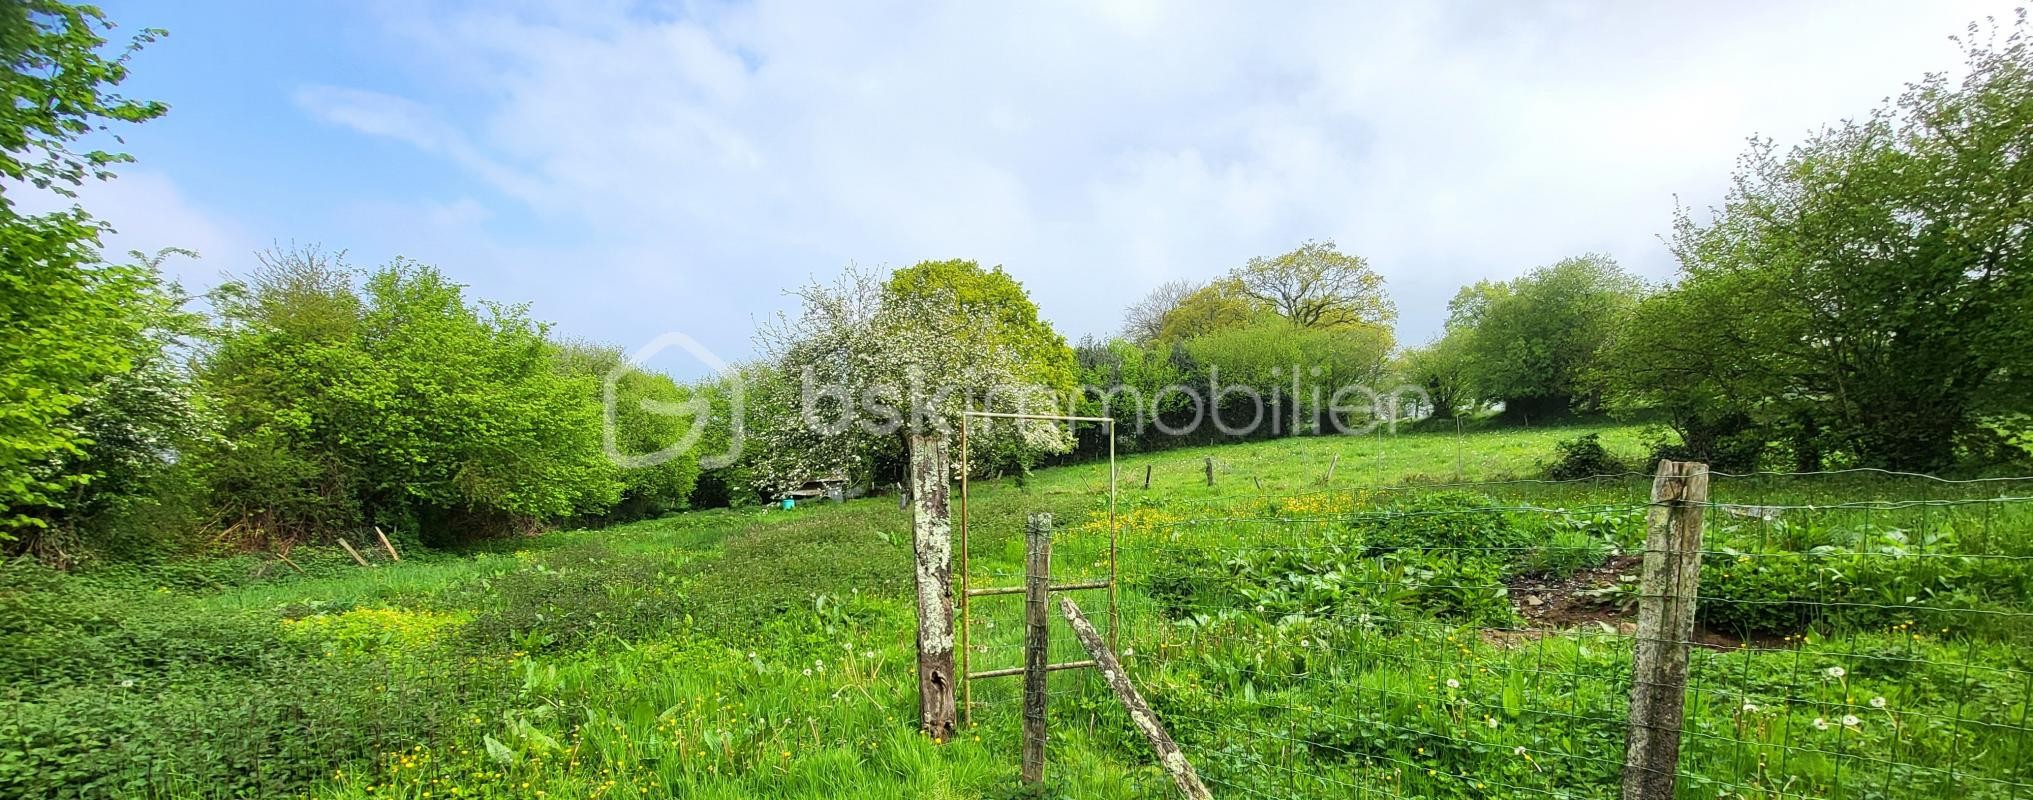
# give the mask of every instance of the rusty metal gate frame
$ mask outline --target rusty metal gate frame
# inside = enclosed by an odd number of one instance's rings
[[[1108,440],[1109,534],[1107,580],[1101,581],[1049,586],[1049,592],[1107,589],[1108,638],[1111,651],[1117,647],[1118,612],[1117,593],[1117,551],[1118,539],[1117,510],[1118,480],[1116,460],[1115,419],[1107,417],[968,411],[962,413],[959,441],[962,468],[960,484],[959,523],[960,673],[964,678],[961,685],[961,711],[963,724],[971,725],[971,688],[973,680],[1022,674],[1023,668],[971,672],[971,597],[1024,593],[1024,586],[974,589],[969,583],[969,474],[971,465],[968,448],[970,421],[976,418],[1100,423],[1104,425]],[[1051,664],[1046,668],[1053,670],[1092,668],[1097,664],[1089,660]]]

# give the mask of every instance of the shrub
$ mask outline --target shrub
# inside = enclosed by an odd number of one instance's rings
[[[1556,443],[1554,461],[1545,467],[1546,477],[1553,480],[1576,480],[1625,472],[1629,469],[1628,465],[1610,453],[1601,443],[1599,433],[1591,433]]]

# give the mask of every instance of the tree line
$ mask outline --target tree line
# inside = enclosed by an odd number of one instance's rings
[[[435,541],[769,499],[819,477],[924,493],[957,470],[1020,475],[1040,462],[1099,454],[1098,429],[980,419],[965,455],[912,440],[929,425],[948,437],[968,408],[1111,415],[1126,452],[1237,439],[1362,431],[1404,417],[1551,420],[1574,414],[1614,414],[1663,422],[1659,453],[1733,468],[1861,465],[1924,470],[2027,461],[2033,435],[2027,391],[2033,322],[2027,239],[2033,214],[2033,72],[2024,19],[1968,30],[1959,76],[1928,75],[1864,119],[1840,122],[1785,150],[1754,140],[1717,208],[1677,213],[1668,239],[1680,271],[1664,284],[1639,280],[1605,254],[1581,254],[1509,279],[1462,287],[1436,340],[1404,348],[1393,337],[1397,311],[1379,271],[1327,239],[1248,261],[1208,281],[1167,283],[1127,309],[1120,335],[1068,344],[1007,271],[963,260],[929,261],[886,272],[857,271],[796,291],[801,308],[758,331],[758,356],[727,373],[690,384],[623,366],[618,348],[564,340],[522,306],[476,300],[434,268],[404,260],[364,270],[316,247],[264,253],[258,268],[194,299],[160,275],[177,250],[108,259],[98,244],[105,227],[82,209],[29,215],[14,204],[20,191],[67,195],[130,159],[87,145],[168,112],[167,105],[119,95],[130,55],[162,34],[149,29],[110,45],[114,26],[92,8],[45,1],[0,10],[0,40],[15,101],[0,117],[0,546],[60,563],[202,546],[275,546],[375,526]],[[608,452],[654,453],[702,426],[694,450],[637,469],[619,466]]]

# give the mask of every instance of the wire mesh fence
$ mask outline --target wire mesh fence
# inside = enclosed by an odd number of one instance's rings
[[[1649,476],[1628,474],[1573,481],[1508,481],[1244,494],[1179,502],[1123,504],[1121,656],[1158,713],[1216,794],[1255,797],[1609,797],[1621,794],[1634,721],[1634,654],[1647,644],[1637,613],[1649,598],[1644,566],[1653,503]],[[1690,631],[1655,639],[1685,652],[1684,719],[1674,726],[1676,795],[1689,798],[2033,798],[2033,479],[1946,482],[1923,476],[1848,472],[1711,474],[1712,489],[1698,501],[1701,534]],[[1055,702],[1101,718],[1109,713],[1078,673],[1054,678]],[[1021,640],[992,634],[979,639],[983,660],[1020,663]],[[1074,573],[1097,556],[1073,530],[1054,558]],[[1053,658],[1079,657],[1057,629]]]

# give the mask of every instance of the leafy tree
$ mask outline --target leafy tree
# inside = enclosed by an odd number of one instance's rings
[[[0,409],[0,519],[0,542],[14,539],[21,531],[49,529],[49,519],[98,474],[75,466],[85,458],[90,435],[75,414],[150,352],[149,313],[163,298],[159,283],[143,268],[102,264],[96,248],[101,227],[79,209],[31,217],[20,216],[8,191],[24,185],[67,195],[86,177],[107,178],[110,165],[130,159],[119,153],[73,150],[82,137],[115,122],[142,122],[165,113],[163,104],[127,100],[113,91],[126,76],[126,57],[160,33],[146,30],[111,60],[98,52],[111,25],[95,8],[45,1],[9,3],[0,8],[0,83],[9,99],[0,110]]]
[[[866,476],[868,464],[886,448],[901,442],[907,455],[916,558],[921,723],[927,735],[950,742],[955,727],[950,532],[948,485],[955,471],[975,468],[954,460],[949,439],[968,408],[1051,413],[1069,400],[1074,361],[1062,338],[1041,321],[1018,285],[1000,270],[985,271],[971,261],[925,262],[896,272],[886,281],[852,269],[832,286],[810,286],[801,291],[802,313],[764,331],[761,338],[784,380],[758,389],[765,408],[782,408],[794,380],[797,415],[763,415],[764,426],[752,432],[761,479],[781,488],[834,470]],[[988,454],[1065,450],[1070,443],[1058,426],[1015,420],[1008,424],[979,424],[968,445]]]
[[[1243,293],[1262,302],[1300,328],[1360,326],[1388,328],[1396,315],[1395,307],[1386,294],[1383,277],[1372,269],[1362,257],[1340,253],[1332,240],[1315,242],[1308,240],[1291,252],[1272,258],[1254,258],[1230,274]]]
[[[1466,335],[1444,336],[1430,344],[1406,349],[1398,357],[1394,367],[1399,379],[1424,391],[1431,405],[1430,416],[1437,418],[1450,418],[1474,411],[1474,402],[1464,350]]]
[[[1591,254],[1563,260],[1508,282],[1483,282],[1464,288],[1450,305],[1446,348],[1457,348],[1469,388],[1476,397],[1503,402],[1508,414],[1543,418],[1600,406],[1594,374],[1602,355],[1645,287],[1605,255]]]
[[[124,268],[144,277],[146,289],[126,311],[138,326],[138,338],[127,343],[131,358],[127,370],[106,374],[59,424],[76,435],[78,450],[49,459],[37,471],[66,489],[47,506],[22,508],[43,523],[27,531],[20,548],[49,564],[65,568],[82,559],[108,555],[139,556],[160,551],[196,525],[196,494],[189,490],[190,465],[178,457],[208,436],[212,427],[183,360],[184,340],[203,331],[202,317],[184,309],[185,298],[175,285],[159,285],[159,266],[169,254],[196,256],[188,251],[166,249],[152,257],[133,252],[136,263]]]
[[[134,53],[166,32],[147,28],[131,39],[119,54],[109,58],[101,52],[114,25],[95,7],[48,0],[13,0],[0,6],[0,88],[9,101],[0,107],[0,179],[0,218],[14,216],[12,199],[6,196],[7,184],[19,182],[67,196],[87,177],[109,179],[111,165],[133,161],[127,154],[96,149],[76,152],[77,143],[91,132],[107,130],[111,123],[140,123],[162,116],[169,108],[164,102],[131,100],[114,91],[128,76],[127,62]]]
[[[1164,315],[1159,326],[1157,341],[1161,343],[1177,343],[1222,330],[1247,326],[1264,316],[1274,313],[1270,306],[1248,292],[1241,282],[1231,278],[1220,278],[1189,293]]]
[[[229,282],[211,295],[222,324],[199,375],[217,401],[226,441],[205,455],[216,504],[229,528],[251,538],[324,537],[370,523],[418,529],[437,539],[527,528],[576,513],[600,513],[620,499],[621,487],[600,451],[598,381],[559,370],[543,326],[530,320],[521,307],[466,303],[462,290],[432,268],[400,260],[374,272],[356,289],[355,275],[339,258],[309,250],[264,256],[264,267],[249,280]]]
[[[1899,469],[1937,469],[1955,460],[1957,443],[1981,432],[1984,420],[2024,411],[2033,365],[2033,228],[2026,224],[2033,196],[2033,58],[2023,9],[2009,29],[1972,27],[1964,38],[1968,68],[1958,81],[1936,73],[1912,85],[1886,108],[1865,119],[1832,126],[1783,154],[1768,142],[1756,142],[1742,160],[1730,192],[1705,225],[1682,213],[1672,241],[1683,271],[1676,289],[1641,308],[1630,346],[1620,351],[1621,394],[1628,402],[1666,407],[1684,428],[1746,428],[1791,447],[1797,465],[1812,466],[1828,455]]]
[[[614,379],[613,416],[602,423],[611,426],[612,445],[627,459],[658,455],[654,462],[639,465],[608,462],[610,481],[620,486],[620,501],[607,512],[606,519],[616,521],[639,519],[688,508],[701,471],[697,451],[667,454],[662,451],[679,444],[711,419],[712,402],[689,387],[681,386],[665,374],[624,368],[624,355],[618,347],[572,342],[557,345],[553,358],[559,370],[573,382],[591,381],[600,393],[611,375]],[[589,398],[607,413],[605,396]]]

